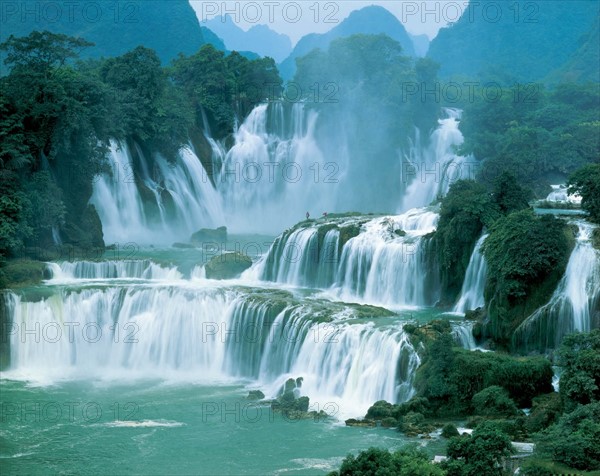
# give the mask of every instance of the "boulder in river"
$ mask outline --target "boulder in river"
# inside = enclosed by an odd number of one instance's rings
[[[224,253],[218,256],[213,257],[205,266],[206,273],[206,277],[210,279],[233,279],[239,277],[243,271],[249,268],[252,264],[251,258],[244,254],[237,252],[233,252],[229,253]]]
[[[221,243],[227,241],[227,227],[223,226],[215,229],[209,229],[207,228],[199,230],[192,235],[190,239],[191,243],[197,246],[201,246],[206,243]]]

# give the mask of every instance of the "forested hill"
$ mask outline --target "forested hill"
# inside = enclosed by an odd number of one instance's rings
[[[26,36],[34,30],[60,33],[75,37],[82,37],[96,45],[81,52],[83,57],[113,57],[121,55],[141,45],[155,50],[162,62],[166,64],[180,53],[188,55],[195,53],[206,41],[195,13],[188,0],[149,1],[141,0],[132,0],[116,2],[71,2],[62,0],[50,2],[25,0],[4,5],[2,12],[2,24],[0,30],[0,42],[4,42],[11,35],[18,37]]]
[[[457,22],[441,30],[431,44],[428,56],[441,65],[440,76],[445,77],[456,75],[476,77],[483,79],[500,79],[526,81],[536,81],[545,80],[549,74],[567,64],[578,49],[584,45],[598,19],[599,3],[595,0],[529,2],[524,0],[516,1],[471,3]],[[510,72],[510,78],[505,75],[502,71]],[[581,79],[592,79],[583,74]],[[598,62],[594,67],[597,75]]]
[[[572,56],[568,62],[549,75],[548,81],[553,83],[564,82],[583,82],[587,81],[600,82],[600,16],[598,16],[595,21],[590,32],[582,37],[580,47]]]
[[[288,58],[282,62],[279,68],[281,74],[284,79],[292,79],[296,70],[296,58],[303,56],[315,49],[327,50],[332,41],[338,38],[348,37],[355,34],[384,34],[395,40],[401,45],[404,56],[415,56],[415,53],[412,40],[402,24],[395,16],[384,8],[379,6],[370,6],[354,12],[346,19],[337,26],[324,34],[312,34],[304,36],[298,43]]]

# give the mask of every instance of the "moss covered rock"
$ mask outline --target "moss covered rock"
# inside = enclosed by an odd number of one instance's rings
[[[600,250],[600,227],[593,229],[592,236],[592,246],[598,250]]]
[[[2,288],[17,288],[27,286],[32,286],[40,284],[46,278],[45,274],[46,264],[43,262],[25,259],[8,261],[0,270],[0,284]]]
[[[258,390],[251,390],[246,398],[249,400],[262,400],[265,398],[265,394],[262,391]]]
[[[191,235],[190,242],[197,246],[201,246],[207,243],[222,243],[227,241],[227,227],[223,226],[215,229],[201,229],[193,234]]]
[[[448,439],[451,438],[455,437],[460,436],[460,435],[457,428],[454,424],[451,423],[447,423],[442,429],[441,436]]]
[[[353,419],[349,419],[345,420],[345,422],[346,426],[361,427],[373,427],[377,426],[377,425],[376,421],[372,420],[364,419],[357,419],[351,418]]]
[[[210,279],[233,279],[239,277],[243,271],[249,268],[252,264],[251,258],[239,252],[235,252],[233,253],[225,253],[214,257],[205,265],[206,277]]]

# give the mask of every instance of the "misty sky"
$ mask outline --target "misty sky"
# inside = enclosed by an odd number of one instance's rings
[[[411,34],[427,34],[431,39],[437,34],[438,30],[449,22],[456,21],[468,3],[467,0],[346,0],[333,2],[325,0],[301,0],[297,1],[277,0],[220,1],[190,0],[201,22],[221,14],[230,13],[236,20],[239,26],[245,30],[257,24],[266,24],[275,31],[287,34],[294,44],[303,36],[309,33],[323,33],[333,28],[353,11],[369,5],[381,5],[397,16]]]

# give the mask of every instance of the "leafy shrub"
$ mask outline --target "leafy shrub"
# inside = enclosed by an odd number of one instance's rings
[[[577,333],[566,336],[559,351],[559,364],[563,369],[560,382],[560,393],[567,410],[572,410],[578,404],[586,404],[600,400],[600,329],[596,329],[589,333]]]
[[[512,416],[517,414],[518,410],[514,402],[509,396],[507,391],[502,387],[494,385],[486,388],[473,396],[472,401],[474,412],[479,415],[494,416]]]
[[[430,458],[426,453],[419,449],[410,447],[405,447],[391,454],[388,450],[373,448],[369,448],[368,450],[362,451],[356,456],[352,455],[347,456],[342,463],[339,471],[334,471],[328,476],[384,476],[388,475],[401,476],[443,476],[444,472],[439,466],[430,462]]]
[[[451,438],[455,437],[460,436],[460,435],[455,425],[448,423],[442,428],[441,436],[445,438]]]
[[[555,461],[580,470],[595,470],[600,469],[600,422],[600,403],[596,402],[591,404],[579,406],[572,412],[562,416],[559,421],[537,436],[536,452]]]
[[[448,462],[442,466],[450,470],[449,474],[459,474],[463,476],[482,476],[503,475],[501,464],[503,459],[511,454],[513,450],[510,440],[507,435],[502,432],[492,422],[485,422],[478,426],[470,436],[450,439],[447,450]]]

